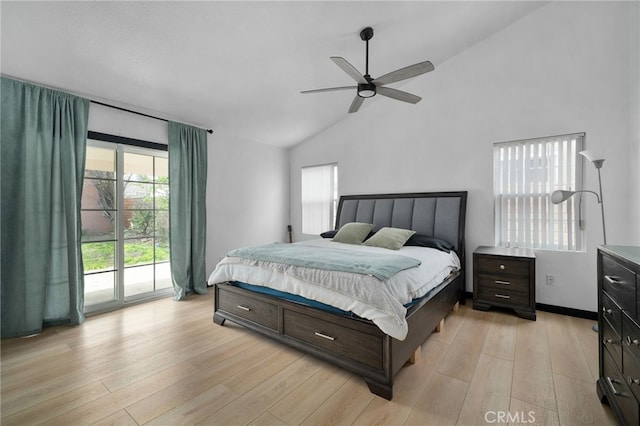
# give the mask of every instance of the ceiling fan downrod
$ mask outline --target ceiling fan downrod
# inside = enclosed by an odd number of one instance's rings
[[[366,44],[366,50],[365,73],[365,77],[369,82],[372,80],[369,74],[368,66],[369,58],[369,46],[368,41],[373,37],[374,33],[372,27],[365,27],[360,33],[360,37]]]

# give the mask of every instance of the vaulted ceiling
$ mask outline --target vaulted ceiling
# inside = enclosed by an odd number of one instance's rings
[[[370,42],[370,72],[373,77],[429,59],[436,67],[482,40],[542,6],[544,2],[522,1],[422,1],[399,2],[363,1],[291,1],[103,2],[10,2],[0,3],[1,23],[1,71],[4,75],[67,91],[93,99],[212,129],[216,138],[249,141],[284,147],[292,146],[349,117],[347,111],[355,92],[347,91],[303,95],[300,90],[350,85],[354,82],[330,60],[329,56],[342,56],[364,73],[365,45],[359,36],[360,29],[372,26],[376,34]],[[394,101],[378,96],[372,102]],[[367,113],[365,104],[358,114]],[[402,82],[389,86],[402,88]],[[428,74],[415,78],[430,78]]]

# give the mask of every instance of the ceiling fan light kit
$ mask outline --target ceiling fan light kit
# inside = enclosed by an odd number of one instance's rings
[[[303,94],[354,89],[356,89],[356,95],[350,107],[348,112],[351,113],[358,111],[365,98],[369,98],[378,94],[387,97],[405,102],[414,104],[420,101],[421,97],[402,91],[384,86],[384,85],[400,81],[426,73],[435,70],[431,62],[427,61],[422,62],[393,71],[374,80],[369,74],[368,66],[369,58],[369,47],[368,42],[372,38],[374,33],[372,27],[366,27],[360,33],[360,37],[366,44],[365,74],[363,75],[352,65],[342,57],[331,57],[330,59],[348,75],[357,82],[357,86],[346,86],[302,91]]]

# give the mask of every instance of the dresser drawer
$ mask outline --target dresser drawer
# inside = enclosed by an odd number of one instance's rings
[[[478,273],[483,274],[499,275],[501,276],[505,274],[519,276],[528,277],[530,272],[529,269],[529,263],[525,261],[483,256],[479,256],[477,260],[478,269]]]
[[[604,384],[612,398],[611,405],[618,407],[623,417],[628,423],[634,425],[638,424],[639,414],[638,404],[634,396],[622,375],[616,367],[607,351],[603,351],[603,374]]]
[[[634,356],[627,345],[623,343],[623,374],[624,378],[630,389],[637,399],[640,399],[640,360]]]
[[[236,294],[235,292],[225,290],[224,288],[220,287],[219,292],[224,293],[224,297],[220,297],[219,309],[274,330],[278,331],[278,307],[274,304],[248,296]]]
[[[608,256],[603,255],[601,262],[602,286],[603,290],[611,295],[613,299],[617,300],[621,307],[633,317],[637,318],[636,303],[636,277],[634,272],[626,268]]]
[[[622,331],[621,338],[622,342],[636,358],[640,359],[640,327],[624,313],[622,316]]]
[[[601,313],[603,320],[608,322],[610,327],[620,336],[622,336],[622,315],[620,307],[612,300],[608,294],[603,292],[602,295],[602,306]]]
[[[601,342],[605,349],[608,350],[612,359],[615,363],[616,368],[622,370],[622,340],[618,333],[612,329],[611,325],[606,321],[602,322],[601,338]]]
[[[381,355],[382,339],[378,337],[339,325],[331,322],[325,321],[285,309],[284,314],[284,334],[303,341],[320,348],[328,350],[336,354],[343,356],[379,370],[383,368]]]

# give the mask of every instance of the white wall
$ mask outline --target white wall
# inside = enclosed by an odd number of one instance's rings
[[[207,215],[207,247],[206,270],[208,274],[213,270],[217,262],[227,251],[240,246],[285,241],[289,214],[288,179],[288,154],[286,150],[259,144],[234,140],[218,140],[215,131],[208,138]],[[168,140],[167,123],[91,103],[89,118],[89,130],[166,144]]]
[[[269,243],[277,241],[286,241],[286,227],[289,222],[288,152],[284,149],[243,141],[218,141],[213,133],[210,137],[207,197],[207,227],[208,233],[207,256],[207,272],[211,273],[216,264],[229,250],[243,246]]]
[[[630,95],[633,80],[637,91],[632,56],[638,58],[631,39],[632,24],[629,11],[637,6],[632,3],[552,2],[445,63],[435,65],[436,71],[412,80],[400,88],[424,97],[418,105],[410,105],[380,97],[366,102],[362,109],[326,131],[290,151],[291,219],[295,232],[300,230],[300,166],[333,162],[339,162],[339,190],[341,194],[380,193],[419,191],[468,190],[469,195],[467,210],[467,270],[471,271],[471,254],[477,245],[493,245],[492,164],[492,144],[496,142],[585,131],[587,148],[603,153],[606,159],[602,172],[609,244],[640,244],[638,216],[633,214],[629,195],[638,193],[639,183],[629,181],[632,176],[629,152],[638,135],[631,134],[639,119],[630,107],[635,102]],[[583,253],[537,252],[537,302],[592,311],[596,311],[596,245],[601,242],[600,215],[597,203],[585,197],[587,250]],[[585,164],[585,188],[597,188],[597,176],[594,168]],[[556,275],[556,285],[552,287],[544,284],[545,273]],[[472,291],[471,273],[467,277],[467,290]]]

